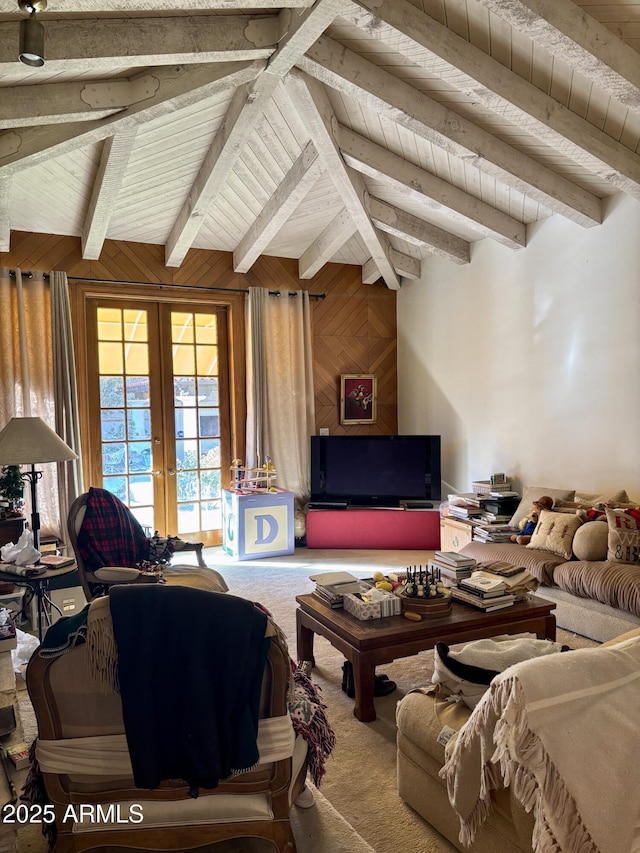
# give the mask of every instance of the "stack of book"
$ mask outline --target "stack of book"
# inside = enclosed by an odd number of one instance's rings
[[[459,581],[457,588],[452,591],[452,596],[457,600],[487,612],[512,606],[516,600],[516,596],[510,592],[507,584],[498,576],[480,571],[476,571],[468,578]]]
[[[442,551],[437,550],[434,555],[434,559],[428,562],[428,570],[432,572],[436,570],[444,583],[448,586],[455,586],[457,582],[470,576],[476,563],[475,559],[463,555],[456,552]]]
[[[479,520],[483,513],[483,496],[470,493],[457,493],[448,495],[448,516],[468,521],[474,521]]]
[[[347,572],[326,572],[309,577],[313,581],[317,584],[313,593],[316,595],[333,609],[341,609],[344,605],[343,599],[344,595],[352,593],[357,593],[361,591],[361,581],[354,576]]]
[[[483,542],[499,542],[510,541],[511,536],[520,532],[518,528],[505,523],[494,522],[492,523],[482,523],[475,527],[473,531],[473,540]]]

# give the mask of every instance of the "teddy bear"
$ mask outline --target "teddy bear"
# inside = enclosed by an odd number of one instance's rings
[[[520,532],[511,536],[509,541],[522,545],[527,545],[530,541],[538,521],[541,510],[550,510],[553,506],[553,499],[548,496],[542,496],[533,502],[529,514],[522,518],[519,523]]]

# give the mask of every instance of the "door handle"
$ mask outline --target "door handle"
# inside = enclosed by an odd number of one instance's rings
[[[175,476],[176,472],[175,469],[171,468],[168,469],[168,474],[171,476]]]

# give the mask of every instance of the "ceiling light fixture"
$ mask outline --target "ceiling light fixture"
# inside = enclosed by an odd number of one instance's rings
[[[36,12],[45,10],[47,6],[47,0],[18,0],[18,5],[21,10],[29,13],[29,18],[21,21],[19,39],[19,60],[24,64],[34,67],[40,67],[44,65],[44,26],[36,20]]]

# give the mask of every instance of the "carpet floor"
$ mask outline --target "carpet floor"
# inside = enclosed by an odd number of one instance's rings
[[[397,853],[401,849],[419,853],[451,853],[456,849],[400,799],[396,790],[396,738],[395,705],[410,689],[430,683],[433,653],[429,652],[398,660],[384,667],[384,672],[397,683],[398,689],[391,695],[376,699],[377,720],[362,724],[353,717],[353,703],[341,689],[343,656],[322,638],[316,636],[314,651],[316,662],[312,677],[321,690],[330,722],[336,734],[336,747],[326,766],[327,771],[313,809],[292,809],[292,823],[299,853]],[[309,574],[344,567],[359,577],[368,577],[376,568],[392,570],[427,561],[424,552],[343,552],[297,549],[294,556],[234,563],[219,547],[205,550],[206,563],[222,572],[232,594],[260,602],[269,609],[287,637],[292,657],[296,659],[295,596],[314,590]],[[238,841],[219,844],[206,849],[215,853],[271,853],[271,845],[256,841]],[[47,847],[37,833],[24,831],[19,838],[19,853],[45,853]],[[26,736],[34,732],[35,724],[25,691],[20,691],[22,716]],[[574,648],[597,644],[559,629],[558,640]]]

